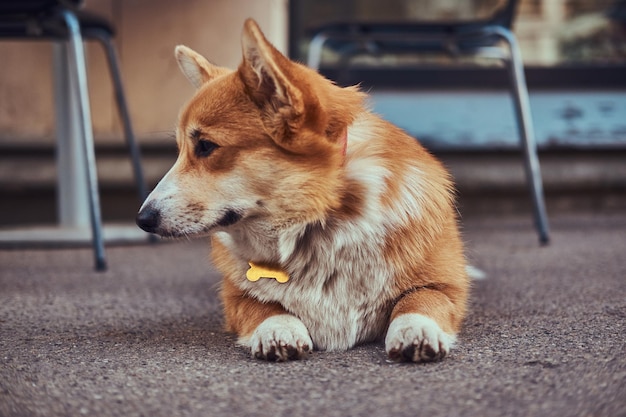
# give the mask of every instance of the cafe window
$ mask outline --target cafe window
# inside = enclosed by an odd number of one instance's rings
[[[626,0],[519,0],[512,28],[518,39],[527,71],[532,68],[528,77],[529,87],[537,86],[542,87],[555,82],[561,86],[570,84],[575,85],[590,79],[589,69],[599,70],[597,78],[589,81],[596,86],[626,86]],[[470,20],[487,18],[504,5],[507,0],[467,0],[460,2],[456,0],[351,0],[347,1],[327,0],[291,0],[290,5],[290,56],[304,62],[310,40],[310,29],[329,22],[351,20],[385,22]],[[419,55],[413,56],[360,56],[351,61],[351,66],[377,68],[376,80],[392,85],[395,79],[383,70],[415,64],[452,65],[451,57]],[[322,72],[332,77],[333,69],[339,59],[335,52],[325,49],[323,57]],[[357,73],[349,82],[363,82]],[[484,64],[493,66],[493,60]]]
[[[534,120],[535,135],[540,149],[623,149],[626,144],[626,97],[626,0],[518,0],[512,27],[521,49]],[[347,62],[333,47],[323,49],[320,72],[341,85],[359,85],[371,94],[376,112],[418,138],[430,149],[518,149],[519,145],[515,122],[509,97],[510,79],[500,60],[471,56],[416,52],[407,48],[399,55],[379,53],[355,55]],[[508,4],[507,0],[344,0],[290,0],[290,56],[305,63],[313,28],[336,22],[365,22],[390,23],[441,21],[462,21],[486,19]]]

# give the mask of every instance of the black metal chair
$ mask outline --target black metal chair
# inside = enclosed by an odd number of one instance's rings
[[[45,40],[56,42],[61,46],[56,51],[55,69],[61,73],[56,82],[57,130],[59,147],[58,152],[59,175],[64,176],[70,186],[62,187],[64,180],[60,180],[60,196],[62,206],[64,200],[80,199],[82,190],[77,190],[76,176],[83,173],[88,196],[89,218],[91,225],[96,271],[106,270],[106,263],[92,128],[83,40],[97,40],[105,50],[113,83],[118,110],[123,126],[127,146],[131,156],[133,169],[140,200],[147,196],[147,189],[144,179],[140,158],[140,151],[134,136],[123,87],[115,48],[113,43],[114,29],[105,19],[78,10],[81,0],[1,0],[0,5],[0,39]],[[65,214],[61,206],[60,222],[65,220],[71,224],[76,213],[70,208]]]
[[[322,61],[322,51],[326,47],[339,54],[339,67],[346,71],[352,58],[361,54],[391,54],[444,52],[453,56],[486,56],[504,61],[510,73],[510,89],[513,99],[521,143],[524,151],[525,171],[533,202],[535,222],[540,242],[544,244],[549,243],[549,228],[544,199],[542,181],[521,55],[516,38],[511,30],[517,4],[517,0],[509,0],[504,6],[494,13],[492,17],[484,20],[449,22],[388,22],[350,21],[329,23],[312,29],[307,63],[311,68],[319,69]],[[506,45],[508,50],[502,48],[502,41]]]

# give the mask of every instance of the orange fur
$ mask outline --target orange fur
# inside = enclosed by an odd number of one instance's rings
[[[468,286],[462,244],[457,225],[452,179],[442,165],[412,138],[398,128],[369,113],[364,103],[365,95],[356,88],[340,88],[308,68],[287,59],[264,38],[255,22],[249,20],[245,24],[242,43],[244,60],[235,72],[214,66],[187,47],[177,47],[176,55],[182,70],[199,91],[181,111],[177,132],[179,159],[142,207],[137,221],[147,230],[167,236],[212,235],[212,260],[224,277],[221,293],[227,330],[237,333],[258,357],[287,359],[301,356],[307,348],[344,349],[359,343],[385,337],[388,354],[412,360],[436,360],[446,355],[465,314]],[[291,277],[285,285],[265,279],[251,284],[244,279],[248,260],[283,268]],[[208,141],[215,146],[210,155],[198,156],[198,145]]]

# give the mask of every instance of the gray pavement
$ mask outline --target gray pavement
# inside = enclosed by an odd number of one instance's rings
[[[626,213],[552,214],[553,243],[540,248],[527,217],[476,217],[463,219],[469,259],[488,274],[487,279],[474,282],[471,310],[456,349],[441,363],[419,365],[387,363],[382,344],[370,344],[342,353],[315,352],[308,360],[290,363],[266,363],[253,359],[221,327],[221,313],[215,290],[219,278],[207,262],[207,246],[202,241],[114,247],[108,249],[110,269],[105,273],[93,273],[90,249],[26,250],[0,250],[0,416],[422,416],[626,416]]]

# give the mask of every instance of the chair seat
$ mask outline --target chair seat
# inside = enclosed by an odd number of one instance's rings
[[[57,6],[64,5],[69,5],[77,8],[81,1],[79,0],[69,0],[64,2],[57,0],[4,0],[0,2],[0,14],[24,14],[39,13],[46,10],[49,10]]]
[[[24,10],[18,12],[14,11],[9,13],[0,8],[0,37],[21,39],[24,38],[41,38],[46,39],[67,38],[67,28],[62,17],[55,14],[54,7],[45,9],[43,13]],[[115,33],[114,27],[105,19],[94,14],[82,11],[74,11],[77,17],[82,31],[88,36],[90,31],[104,31],[108,36],[113,37]],[[43,0],[39,3],[44,3]]]
[[[409,53],[448,50],[452,47],[460,51],[495,45],[501,40],[497,37],[483,34],[484,28],[494,25],[493,20],[469,20],[467,21],[450,21],[416,22],[401,21],[397,22],[353,21],[335,22],[316,27],[308,32],[313,37],[320,35],[326,36],[325,46],[334,50],[342,50],[354,48],[355,43],[368,43],[377,50],[384,53]]]
[[[313,35],[320,32],[328,32],[340,35],[348,35],[359,34],[373,36],[379,35],[408,34],[423,34],[432,33],[453,34],[465,32],[481,28],[493,24],[492,20],[470,20],[448,21],[426,21],[422,22],[416,21],[356,21],[349,20],[345,21],[337,21],[318,26],[308,32]]]

